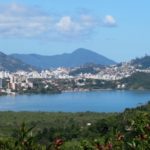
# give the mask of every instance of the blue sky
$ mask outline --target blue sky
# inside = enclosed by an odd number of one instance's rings
[[[65,53],[69,53],[76,49],[81,47],[90,49],[116,61],[124,61],[129,60],[132,58],[144,56],[146,54],[150,54],[150,12],[149,8],[150,4],[149,0],[138,1],[136,0],[126,0],[124,1],[118,0],[51,0],[0,0],[0,51],[8,54],[13,53],[36,53],[46,55],[51,55]]]

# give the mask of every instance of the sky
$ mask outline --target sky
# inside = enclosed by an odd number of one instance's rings
[[[34,53],[45,55],[52,55],[72,52],[78,48],[87,48],[118,62],[129,60],[136,57],[141,57],[145,55],[150,55],[150,0],[144,0],[140,1],[134,0],[73,0],[0,0],[0,50],[6,54],[19,53],[23,54]]]

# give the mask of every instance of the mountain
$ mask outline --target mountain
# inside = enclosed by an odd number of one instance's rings
[[[107,58],[99,54],[87,49],[81,48],[78,49],[71,53],[66,53],[59,55],[48,56],[33,54],[12,54],[13,57],[19,59],[25,63],[38,67],[42,69],[50,68],[53,67],[53,68],[60,67],[75,67],[80,66],[84,64],[91,63],[103,65],[111,65],[116,63],[114,61]]]
[[[22,62],[22,61],[12,57],[1,52],[0,53],[0,70],[5,70],[7,71],[14,72],[18,70],[24,70],[29,71],[35,69],[29,65],[26,64]]]
[[[146,68],[150,68],[150,56],[147,55],[141,58],[137,58],[131,61],[131,64],[137,67],[137,68],[141,68],[145,69]]]

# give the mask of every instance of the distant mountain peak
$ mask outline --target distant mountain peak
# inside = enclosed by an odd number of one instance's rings
[[[25,63],[38,67],[39,67],[42,69],[54,68],[59,67],[75,67],[90,63],[104,65],[111,65],[116,63],[114,61],[107,58],[91,50],[83,48],[79,48],[77,49],[71,53],[66,53],[58,55],[48,56],[33,54],[22,54],[24,55],[18,54],[13,54],[12,56],[18,59],[19,59]]]
[[[75,50],[71,53],[97,53],[93,51],[88,49],[83,48],[79,48]]]

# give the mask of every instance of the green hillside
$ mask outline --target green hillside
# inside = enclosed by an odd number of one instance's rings
[[[126,88],[129,89],[148,89],[149,91],[150,87],[150,73],[138,72],[136,73],[131,76],[127,78],[122,79],[121,82],[126,84]]]
[[[132,61],[131,63],[139,68],[149,68],[150,66],[150,56],[147,55],[141,58],[137,58],[133,60]]]

